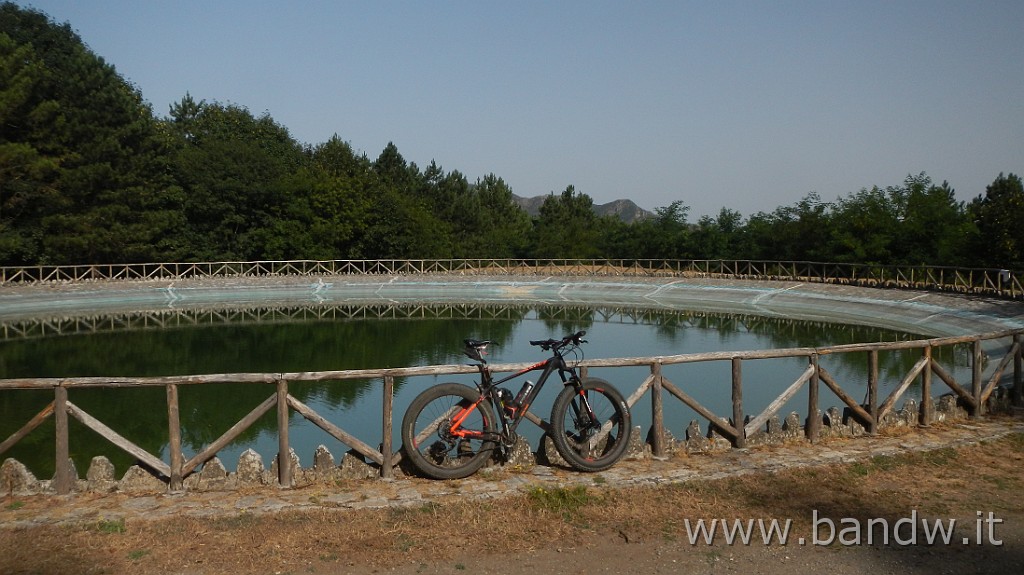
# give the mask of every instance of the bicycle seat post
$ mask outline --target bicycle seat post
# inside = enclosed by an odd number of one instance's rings
[[[485,389],[491,386],[492,381],[491,374],[489,367],[485,362],[480,362],[475,365],[480,373],[481,379],[481,387]]]

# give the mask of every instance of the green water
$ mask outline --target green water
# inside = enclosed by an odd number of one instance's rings
[[[492,349],[491,363],[538,361],[545,357],[527,341],[560,336],[581,329],[587,330],[586,358],[658,356],[711,351],[767,349],[915,339],[914,335],[867,327],[820,324],[745,316],[598,308],[565,309],[548,306],[445,306],[381,306],[273,309],[226,314],[208,313],[138,317],[63,326],[51,331],[27,329],[0,342],[0,378],[83,376],[151,376],[214,373],[320,371],[462,363],[461,343],[464,338],[492,339],[500,344]],[[166,395],[163,387],[129,389],[70,389],[69,400],[131,441],[168,461]],[[276,391],[274,385],[258,384],[181,385],[179,392],[184,451],[187,458],[212,442]],[[290,393],[325,417],[373,447],[381,444],[382,381],[346,381],[288,385]],[[726,361],[664,367],[664,376],[709,408],[725,418],[731,416],[731,364]],[[745,412],[754,416],[794,381],[807,366],[804,358],[743,362]],[[113,461],[120,476],[134,460],[74,419],[70,421],[70,448],[80,476],[84,476],[92,456],[105,455]],[[54,429],[52,417],[0,457],[15,457],[41,478],[53,476]],[[0,441],[8,437],[53,399],[52,392],[0,390]],[[246,447],[257,450],[268,466],[277,452],[276,415],[273,409],[218,455],[230,470]],[[291,444],[307,468],[318,444],[325,444],[338,461],[347,448],[294,412],[288,425]],[[865,353],[823,357],[822,362],[854,397],[861,399],[865,390],[867,361]],[[429,385],[450,380],[472,383],[469,376],[399,378],[395,383],[393,444],[398,448],[397,423],[413,397]],[[882,388],[895,386],[920,356],[920,351],[881,353]],[[628,396],[649,374],[648,367],[592,369],[591,374],[611,381]],[[680,437],[691,419],[703,420],[676,399],[665,396],[666,421],[674,436]],[[557,389],[550,385],[532,409],[546,419]],[[634,420],[646,430],[650,423],[649,399],[634,407]],[[781,414],[794,410],[806,415],[806,391],[800,392]],[[962,372],[966,365],[966,351],[940,360]],[[519,429],[537,447],[540,431],[525,422]],[[842,403],[822,385],[821,409]]]

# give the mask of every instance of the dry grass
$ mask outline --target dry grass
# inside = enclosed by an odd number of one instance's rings
[[[1024,483],[1020,471],[1024,455],[1024,433],[968,448],[917,452],[842,465],[798,469],[653,488],[610,489],[605,486],[532,489],[513,497],[370,511],[284,512],[272,515],[238,515],[213,519],[187,518],[134,523],[102,522],[83,527],[44,527],[0,531],[0,572],[7,574],[218,574],[367,572],[388,565],[437,562],[455,557],[552,548],[557,545],[585,545],[612,539],[635,541],[684,541],[684,518],[792,518],[796,529],[809,525],[812,509],[830,517],[905,517],[911,509],[933,517],[963,517],[972,523],[977,510],[991,510],[1015,520],[1018,538],[1024,511],[1019,495]]]

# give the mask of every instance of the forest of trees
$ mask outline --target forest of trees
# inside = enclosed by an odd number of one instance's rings
[[[592,199],[570,186],[547,197],[537,217],[531,217],[516,204],[511,187],[494,173],[472,181],[459,171],[407,162],[393,143],[372,160],[338,136],[314,145],[299,143],[267,113],[256,117],[242,106],[196,99],[187,92],[163,117],[155,114],[140,92],[86,46],[69,24],[57,24],[44,14],[9,3],[0,4],[0,265],[299,259],[474,258],[757,259],[1020,268],[1024,260],[1024,187],[1019,176],[1001,173],[972,202],[959,202],[948,183],[937,184],[926,174],[911,174],[899,185],[866,188],[828,202],[811,193],[794,205],[746,216],[731,208],[691,223],[684,199],[656,209],[654,217],[630,223],[594,214]],[[637,190],[623,190],[623,197],[639,195]]]

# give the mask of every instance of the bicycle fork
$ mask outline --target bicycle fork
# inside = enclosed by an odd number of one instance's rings
[[[597,425],[597,418],[589,401],[586,391],[581,384],[578,378],[574,376],[571,382],[566,384],[576,387],[575,391],[579,401],[569,402],[573,412],[574,422],[577,430],[581,431],[592,428]]]

